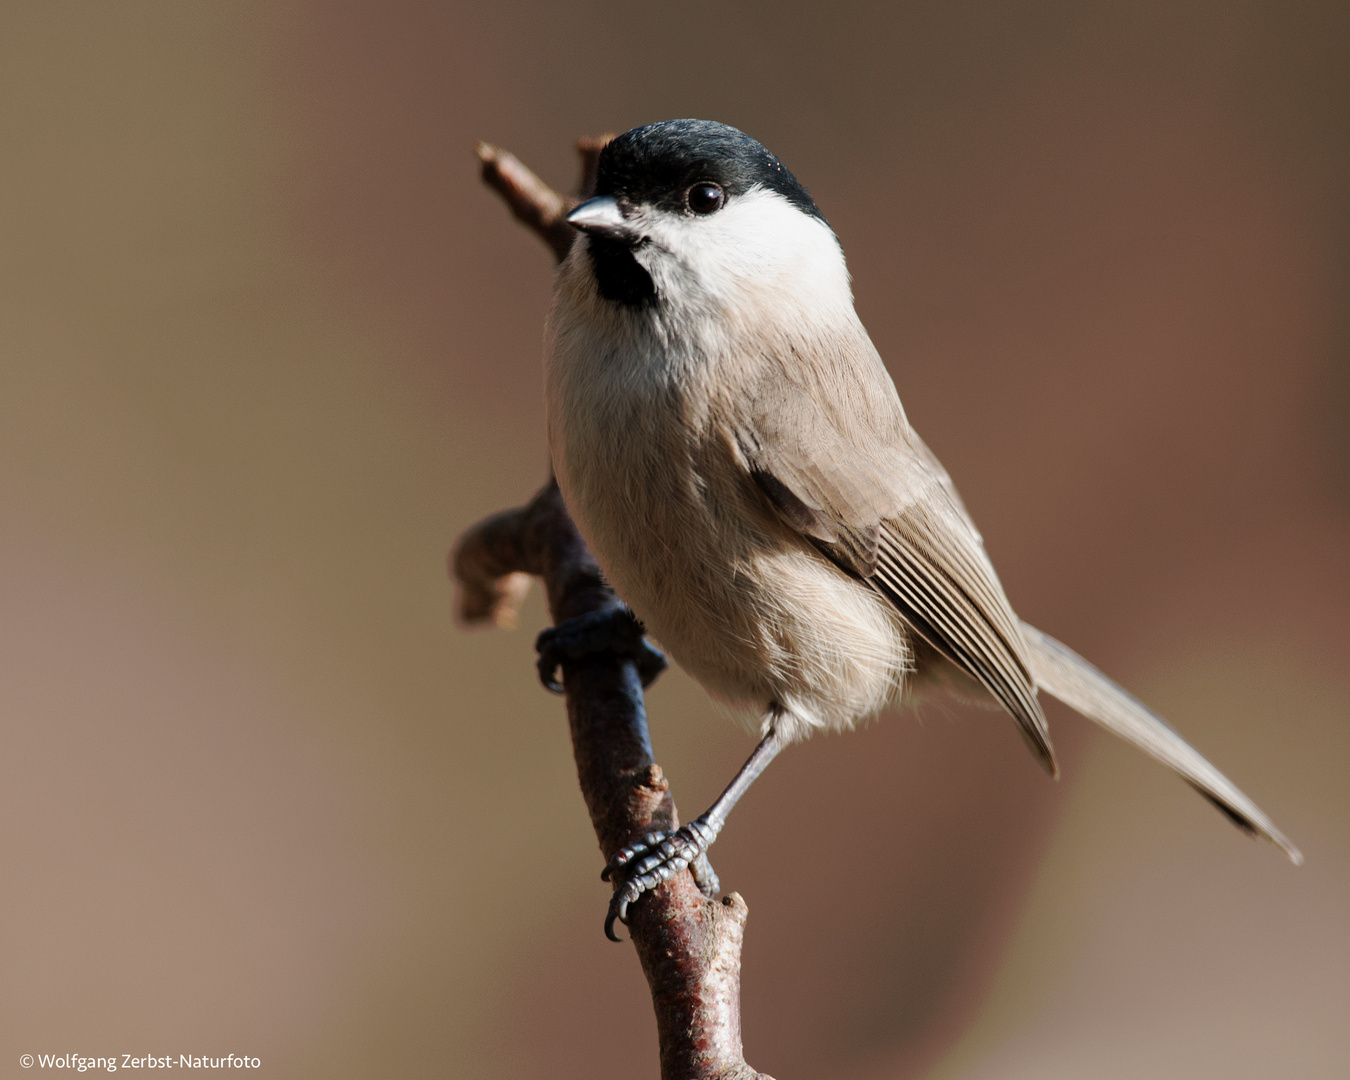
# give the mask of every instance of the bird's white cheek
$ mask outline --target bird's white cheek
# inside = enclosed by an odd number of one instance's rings
[[[706,218],[686,217],[651,223],[652,243],[638,258],[652,275],[659,292],[670,304],[738,312],[767,305],[782,318],[782,305],[851,309],[851,295],[846,267],[836,239],[825,224],[805,214],[774,193],[759,190],[737,198],[722,211]]]

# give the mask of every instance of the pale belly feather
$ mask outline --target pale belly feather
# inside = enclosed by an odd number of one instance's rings
[[[776,519],[727,450],[714,439],[697,440],[663,408],[635,402],[625,408],[611,399],[603,424],[587,423],[591,438],[569,428],[565,411],[550,418],[554,464],[565,501],[612,585],[672,656],[715,696],[757,718],[773,705],[786,711],[780,723],[796,738],[823,727],[841,729],[899,699],[911,658],[906,629],[890,605],[865,584],[847,576]]]

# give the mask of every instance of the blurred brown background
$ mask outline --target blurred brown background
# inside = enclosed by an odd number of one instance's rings
[[[655,1077],[654,1023],[634,957],[600,936],[607,887],[573,776],[561,706],[533,681],[531,639],[545,617],[536,595],[516,634],[458,631],[442,559],[454,536],[483,514],[525,500],[546,475],[538,356],[551,261],[478,184],[471,147],[481,137],[510,147],[556,185],[573,183],[573,138],[671,116],[706,116],[742,126],[777,152],[812,190],[849,252],[860,309],[919,429],[955,475],[1021,615],[1074,645],[1161,710],[1304,846],[1302,870],[1242,838],[1179,781],[1059,708],[1050,713],[1066,779],[1049,784],[998,714],[937,707],[790,751],[758,785],[715,850],[722,881],[751,905],[744,973],[746,1055],[757,1067],[788,1078],[1342,1077],[1350,1073],[1350,544],[1350,9],[1339,3],[656,5],[361,2],[51,4],[17,0],[0,6],[0,799],[0,1075],[20,1075],[20,1053],[249,1053],[280,1077]],[[750,746],[678,672],[651,693],[654,744],[687,816],[704,808]]]

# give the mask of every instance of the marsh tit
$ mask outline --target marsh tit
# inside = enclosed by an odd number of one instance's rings
[[[1034,757],[1053,777],[1058,771],[1038,693],[1043,690],[1171,767],[1249,834],[1267,836],[1298,863],[1300,855],[1261,810],[1155,714],[1065,646],[1016,618],[978,533],[946,471],[910,426],[892,381],[854,309],[849,276],[839,241],[808,192],[776,157],[743,132],[715,122],[676,120],[634,128],[610,142],[600,155],[595,193],[567,218],[581,233],[558,272],[545,349],[548,436],[554,470],[567,507],[614,589],[666,650],[714,696],[757,719],[762,741],[710,810],[673,833],[655,833],[614,856],[605,873],[619,880],[606,931],[642,893],[689,866],[708,893],[717,888],[705,855],[737,800],[781,749],[818,731],[845,730],[878,711],[942,689],[982,700],[1011,714]],[[612,643],[613,636],[564,625],[543,640],[545,651],[566,636]]]

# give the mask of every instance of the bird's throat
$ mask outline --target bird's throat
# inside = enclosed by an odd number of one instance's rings
[[[625,243],[593,235],[589,240],[589,253],[599,292],[603,298],[631,308],[644,308],[653,306],[656,301],[656,289],[651,275],[634,257],[632,248]]]

